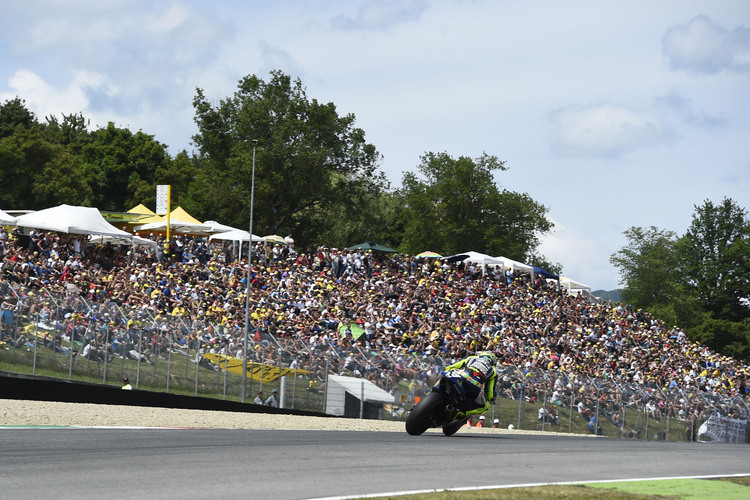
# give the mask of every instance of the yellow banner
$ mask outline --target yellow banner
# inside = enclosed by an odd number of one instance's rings
[[[254,362],[248,362],[248,377],[255,381],[272,382],[277,380],[283,376],[295,376],[295,374],[307,374],[312,373],[307,370],[283,368],[272,366]],[[243,372],[243,359],[212,353],[207,353],[202,356],[218,366],[223,370],[226,365],[226,370],[241,376]]]

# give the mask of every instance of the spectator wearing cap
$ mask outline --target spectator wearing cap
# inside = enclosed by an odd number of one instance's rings
[[[258,391],[257,395],[254,400],[254,404],[259,405],[263,405],[264,403],[263,397],[263,393],[262,391]]]
[[[265,405],[270,407],[277,408],[279,407],[278,397],[278,393],[277,389],[273,389],[272,392],[271,396],[268,397],[265,401]]]
[[[123,383],[122,390],[133,390],[133,388],[129,381],[128,377],[126,377],[123,379]]]

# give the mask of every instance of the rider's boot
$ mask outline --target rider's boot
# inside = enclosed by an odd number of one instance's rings
[[[471,415],[466,415],[462,412],[458,412],[454,420],[446,424],[442,427],[443,433],[447,436],[451,436],[457,432],[467,422]]]

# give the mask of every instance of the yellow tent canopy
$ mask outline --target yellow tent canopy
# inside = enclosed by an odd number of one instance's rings
[[[135,207],[134,207],[127,211],[127,213],[152,216],[156,215],[155,212],[154,212],[144,205],[140,204]]]
[[[195,218],[185,211],[182,207],[179,206],[170,213],[170,220],[176,220],[192,224],[203,224]],[[153,216],[143,219],[138,222],[141,224],[147,224],[164,221],[167,219],[166,215],[154,215]]]

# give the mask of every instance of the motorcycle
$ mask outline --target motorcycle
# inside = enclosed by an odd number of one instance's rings
[[[456,419],[457,412],[464,410],[468,402],[466,392],[463,386],[463,379],[459,374],[459,370],[451,370],[440,377],[429,393],[414,406],[407,416],[406,423],[406,432],[411,435],[420,435],[430,428],[442,427],[443,433],[447,436],[452,436],[466,423],[468,417]]]

